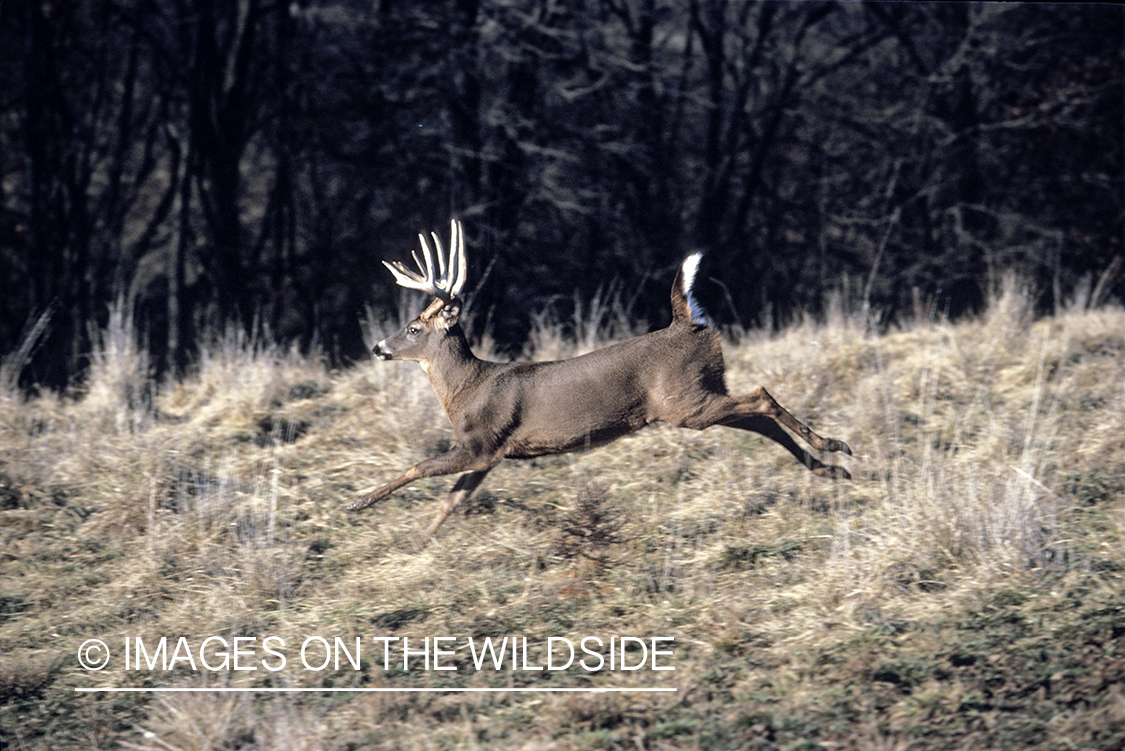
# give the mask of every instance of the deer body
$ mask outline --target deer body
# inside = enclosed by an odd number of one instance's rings
[[[426,271],[420,275],[387,263],[402,285],[426,290],[437,297],[419,317],[372,349],[380,359],[405,359],[420,362],[453,427],[455,443],[449,451],[415,465],[400,477],[355,501],[349,508],[360,509],[383,499],[402,486],[422,477],[463,473],[430,526],[414,543],[419,550],[451,511],[477,488],[489,471],[502,459],[524,459],[597,447],[659,421],[678,427],[701,429],[718,424],[757,432],[781,444],[818,476],[849,478],[844,468],[823,463],[800,447],[780,426],[791,429],[817,450],[851,453],[845,442],[820,437],[786,411],[761,387],[739,398],[728,394],[724,377],[725,367],[718,334],[706,324],[690,292],[699,255],[686,259],[672,286],[673,321],[668,327],[571,359],[551,362],[495,363],[475,358],[458,323],[460,284],[436,279],[432,255],[423,237]],[[459,224],[454,221],[450,271],[464,284],[464,256]],[[445,276],[445,259],[439,255],[440,275]]]
[[[700,331],[663,329],[574,359],[551,362],[500,364],[477,362],[475,377],[443,402],[458,440],[485,433],[481,438],[496,460],[529,458],[601,445],[657,421],[673,422],[677,411],[691,395],[678,384],[683,377],[702,383],[713,377],[696,357],[711,350],[709,330]],[[438,369],[429,369],[432,384]]]

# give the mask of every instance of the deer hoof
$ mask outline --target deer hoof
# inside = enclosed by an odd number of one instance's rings
[[[829,479],[840,480],[851,480],[853,476],[844,468],[837,465],[826,465],[812,470],[815,475]]]

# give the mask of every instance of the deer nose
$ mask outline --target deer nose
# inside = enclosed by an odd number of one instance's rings
[[[385,346],[385,340],[379,342],[373,347],[372,352],[375,357],[382,360],[387,360],[391,359],[391,354]]]

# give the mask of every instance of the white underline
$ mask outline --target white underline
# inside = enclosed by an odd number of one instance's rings
[[[332,692],[390,693],[395,692],[426,693],[545,693],[584,692],[588,693],[635,692],[676,692],[678,688],[639,688],[617,687],[581,688],[410,688],[319,688],[307,687],[277,688],[197,687],[159,687],[155,688],[103,687],[86,688],[76,687],[75,692],[94,693],[140,693],[187,692],[256,693]]]

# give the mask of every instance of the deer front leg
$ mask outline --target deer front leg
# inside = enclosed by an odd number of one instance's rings
[[[486,472],[493,466],[494,462],[473,453],[458,445],[449,451],[436,457],[425,460],[412,467],[399,477],[372,492],[361,497],[348,506],[348,510],[359,510],[383,500],[396,490],[416,480],[428,477],[452,474],[460,472]]]
[[[414,540],[412,551],[416,553],[423,549],[435,531],[455,508],[471,495],[482,482],[491,469],[492,468],[466,473],[460,477],[448,495],[437,514],[427,529]]]

